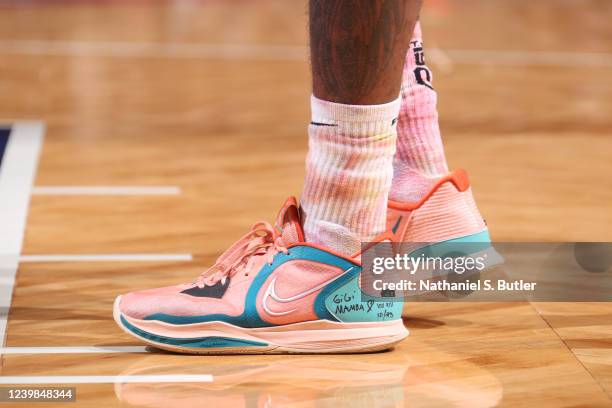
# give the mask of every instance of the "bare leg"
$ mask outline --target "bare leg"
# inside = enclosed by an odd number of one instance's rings
[[[328,101],[349,104],[371,105],[385,103],[396,99],[399,94],[405,57],[421,5],[421,0],[311,0],[309,5],[310,23],[310,40],[313,86],[313,92],[316,97]]]

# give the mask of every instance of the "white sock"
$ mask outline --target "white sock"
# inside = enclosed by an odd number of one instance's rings
[[[346,255],[352,255],[360,250],[362,242],[368,241],[385,230],[387,201],[393,173],[393,157],[396,146],[396,123],[400,105],[400,98],[392,102],[379,105],[347,105],[324,101],[311,96],[312,121],[309,127],[309,150],[306,162],[306,175],[301,204],[304,215],[304,228],[306,241],[322,245]]]

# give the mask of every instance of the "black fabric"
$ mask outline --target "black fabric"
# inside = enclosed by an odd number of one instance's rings
[[[221,299],[229,286],[230,278],[226,278],[225,283],[226,284],[222,284],[221,280],[214,285],[210,286],[204,286],[201,288],[197,286],[187,289],[181,292],[188,295],[198,297],[207,297]]]
[[[2,165],[2,161],[8,141],[11,130],[10,128],[0,128],[0,166]]]

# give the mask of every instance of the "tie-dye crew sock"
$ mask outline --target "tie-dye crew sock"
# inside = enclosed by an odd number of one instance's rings
[[[401,99],[381,105],[347,105],[320,100],[313,96],[311,100],[312,121],[309,127],[309,150],[306,162],[306,176],[301,202],[304,220],[305,241],[323,245],[342,254],[350,255],[360,250],[361,242],[368,241],[385,230],[387,200],[393,172],[392,162],[396,146],[396,123]]]
[[[432,75],[425,63],[421,30],[417,22],[410,44],[404,68],[401,91],[401,106],[398,118],[397,135],[397,151],[393,162],[394,172],[391,190],[389,196],[393,201],[410,202],[419,201],[430,189],[435,180],[448,172],[448,168],[445,155],[438,122],[437,103],[437,95],[432,86]]]

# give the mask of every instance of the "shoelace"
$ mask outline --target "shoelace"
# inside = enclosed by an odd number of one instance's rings
[[[218,258],[214,265],[200,275],[195,282],[198,287],[211,286],[220,281],[224,285],[227,278],[232,276],[239,270],[246,270],[247,275],[256,256],[267,256],[266,260],[268,264],[272,264],[274,256],[279,252],[290,253],[282,241],[282,238],[269,223],[260,221],[253,226],[250,231],[241,238],[235,243]]]

